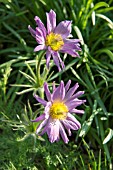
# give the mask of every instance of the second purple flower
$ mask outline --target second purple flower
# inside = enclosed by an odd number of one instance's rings
[[[49,69],[49,64],[51,56],[52,56],[55,64],[58,67],[59,71],[64,68],[64,64],[59,54],[59,52],[63,53],[67,53],[72,56],[74,57],[78,56],[79,57],[78,53],[75,51],[81,50],[79,46],[80,46],[79,42],[81,41],[78,39],[69,39],[69,37],[72,37],[71,32],[71,21],[67,21],[67,20],[60,22],[56,27],[56,13],[52,10],[51,9],[49,13],[46,13],[47,17],[47,30],[44,25],[38,16],[35,16],[35,20],[37,25],[36,30],[32,29],[30,25],[28,27],[32,35],[36,40],[38,44],[38,46],[33,50],[35,51],[46,50],[46,64]]]
[[[50,93],[47,82],[44,85],[44,89],[46,96],[47,100],[45,100],[41,98],[35,94],[34,96],[38,102],[39,102],[45,107],[44,112],[43,114],[42,114],[34,120],[31,121],[35,122],[39,122],[42,121],[38,127],[37,128],[36,133],[42,135],[46,132],[48,136],[51,143],[52,143],[59,140],[61,136],[65,143],[67,143],[70,141],[69,140],[65,131],[66,130],[67,131],[69,136],[71,136],[71,130],[78,130],[81,126],[81,125],[77,119],[76,119],[72,113],[85,113],[83,112],[85,111],[76,109],[76,107],[86,102],[86,100],[81,100],[77,98],[84,94],[84,91],[78,91],[76,94],[75,92],[79,86],[77,82],[73,87],[72,87],[69,89],[71,82],[71,80],[70,79],[66,85],[65,86],[63,81],[61,81],[60,85],[57,87],[56,88],[53,83],[53,87],[53,91],[54,92]]]

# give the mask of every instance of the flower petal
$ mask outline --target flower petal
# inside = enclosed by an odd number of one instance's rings
[[[44,110],[46,120],[47,118],[48,120],[49,116],[50,108],[52,104],[51,102],[47,102],[47,103]]]
[[[38,51],[43,50],[45,49],[45,45],[37,45],[39,46],[35,47],[34,52]]]
[[[52,53],[53,60],[55,64],[58,68],[59,72],[61,71],[60,65],[58,57],[55,56],[55,53]]]
[[[52,121],[49,125],[47,132],[50,142],[52,143],[59,139],[59,120],[52,120]]]
[[[64,63],[60,57],[59,53],[55,51],[56,52],[52,52],[55,59],[59,59],[58,60],[59,65],[57,66],[60,72],[61,68],[60,70],[60,64],[63,70],[65,67]],[[56,63],[56,65],[57,65],[57,64]]]
[[[47,100],[50,101],[51,101],[51,94],[48,87],[48,85],[45,81],[44,86],[44,90],[46,94]]]
[[[72,109],[71,112],[80,114],[84,114],[84,110]]]
[[[77,98],[83,94],[84,94],[84,91],[80,91],[78,92],[71,97],[67,98],[68,99],[64,101],[68,102],[72,101]]]
[[[40,44],[45,44],[45,38],[44,38],[42,30],[40,28],[36,27],[36,41]]]
[[[67,120],[67,119],[63,121],[62,122],[64,126],[67,130],[71,129],[74,130],[78,130],[79,128],[76,123],[70,120]]]
[[[54,55],[58,58],[62,68],[63,70],[65,66],[64,63],[61,58],[58,52],[55,52]]]
[[[77,82],[71,89],[70,87],[70,89],[67,93],[64,99],[64,101],[66,101],[70,99],[71,96],[72,98],[72,96],[79,86]]]
[[[66,93],[67,92],[70,86],[71,82],[71,80],[69,80],[66,85],[65,88]]]
[[[80,123],[72,114],[68,113],[67,120],[69,120],[73,122],[77,125],[78,129],[81,128],[81,124]]]
[[[56,13],[52,10],[51,9],[49,13],[46,13],[47,19],[47,28],[48,34],[53,31],[56,26]]]
[[[46,124],[48,120],[46,118],[37,128],[36,133],[37,135],[40,131]]]
[[[49,68],[49,64],[51,56],[51,52],[48,50],[47,49],[46,56],[46,63],[48,70]]]
[[[68,120],[61,120],[62,123],[68,132],[69,136],[71,136],[71,130],[70,129],[73,129],[74,131],[73,127],[71,128],[71,127],[67,121]]]
[[[73,50],[77,50],[81,51],[81,48],[79,47],[80,45],[79,44],[74,42],[72,39],[72,42],[70,38],[69,40],[64,40],[64,44],[62,48],[62,50],[69,50],[69,49]]]
[[[72,56],[73,57],[80,57],[78,53],[72,49],[66,49],[64,50],[59,50],[63,53],[66,53]]]
[[[57,87],[53,93],[52,99],[53,101],[57,100],[61,100],[62,101],[65,96],[65,92],[64,83],[65,82],[61,81],[60,85]]]
[[[71,31],[71,21],[64,21],[60,22],[56,28],[55,27],[54,33],[59,34],[61,35],[64,40],[66,38],[70,35]]]
[[[71,110],[82,104],[87,101],[85,100],[77,100],[79,99],[73,101],[67,102],[65,103],[69,110],[69,111],[73,111]]]
[[[42,30],[44,38],[46,38],[46,29],[44,25],[38,16],[35,16],[35,20],[39,28]]]
[[[30,120],[33,122],[37,122],[41,121],[45,119],[45,114],[42,114],[34,120]]]
[[[64,129],[64,128],[60,122],[60,132],[61,136],[65,143],[68,143],[69,142],[69,138],[68,140],[67,135]]]
[[[35,37],[36,35],[36,31],[33,29],[32,28],[29,24],[28,28],[32,36]]]
[[[53,92],[54,92],[56,88],[55,83],[55,82],[54,80],[52,84],[53,86]]]
[[[38,95],[34,94],[35,99],[44,106],[48,105],[47,104],[47,100],[46,102],[45,100],[40,98]]]

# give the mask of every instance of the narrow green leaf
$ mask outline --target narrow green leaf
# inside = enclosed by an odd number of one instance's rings
[[[74,29],[77,35],[80,40],[82,45],[84,45],[84,42],[82,34],[80,30],[77,26],[74,26]]]
[[[109,50],[105,48],[106,49],[97,50],[96,52],[97,54],[106,53],[110,58],[113,63],[113,53]]]
[[[109,132],[105,139],[104,138],[103,144],[105,144],[110,141],[110,140],[113,136],[113,130],[109,128]]]
[[[27,79],[31,82],[34,83],[32,82],[36,83],[35,79],[32,78],[32,77],[20,70],[19,71],[20,73],[24,75],[26,79]]]
[[[14,29],[4,22],[3,23],[3,24],[14,36],[18,38],[26,50],[27,52],[27,48],[26,43],[22,37],[17,33],[18,32],[14,30]]]
[[[88,120],[83,123],[79,136],[82,137],[83,136],[84,137],[86,135],[90,128],[94,118],[102,109],[100,108],[96,110],[95,111],[95,106],[94,104],[93,113],[89,118]]]
[[[30,71],[30,72],[36,81],[36,76],[34,72],[33,71],[33,70],[30,65],[26,62],[25,63]]]
[[[112,30],[113,28],[113,22],[106,16],[102,14],[96,14],[96,16],[103,19],[109,23],[109,26]]]
[[[27,93],[34,90],[36,88],[31,88],[24,90],[20,92],[16,92],[16,94],[20,95],[26,93]]]

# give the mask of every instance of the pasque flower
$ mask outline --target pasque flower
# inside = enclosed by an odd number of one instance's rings
[[[78,56],[79,57],[78,53],[75,51],[80,50],[81,50],[79,46],[80,46],[79,44],[80,40],[78,39],[69,39],[69,37],[72,37],[71,32],[71,21],[67,21],[67,20],[60,22],[56,27],[56,13],[52,10],[51,9],[49,13],[46,13],[47,17],[47,30],[44,25],[38,16],[35,16],[34,20],[36,21],[37,26],[35,30],[31,28],[30,24],[28,27],[32,35],[36,40],[38,44],[34,50],[35,51],[46,50],[46,64],[49,69],[49,64],[51,56],[52,56],[55,64],[58,68],[60,72],[61,68],[64,68],[64,64],[59,54],[59,52],[63,53],[67,53],[72,56],[74,57]]]
[[[84,103],[85,101],[86,100],[81,100],[77,98],[82,95],[85,92],[83,91],[79,91],[75,93],[75,92],[79,86],[77,82],[73,87],[72,87],[69,89],[71,82],[71,80],[69,80],[65,86],[63,80],[57,88],[53,83],[53,90],[52,94],[50,93],[47,82],[44,85],[44,90],[46,95],[47,101],[41,98],[35,94],[34,96],[36,100],[42,104],[45,107],[44,112],[43,114],[42,114],[34,120],[31,121],[36,122],[42,121],[38,127],[37,128],[36,133],[42,135],[46,132],[48,136],[51,143],[58,141],[61,136],[65,143],[68,143],[69,139],[68,140],[67,133],[68,133],[69,136],[71,136],[71,130],[78,130],[81,126],[78,120],[71,114],[74,113],[80,113],[81,115],[85,111],[76,109],[76,107]],[[66,134],[65,130],[67,130],[67,132]]]

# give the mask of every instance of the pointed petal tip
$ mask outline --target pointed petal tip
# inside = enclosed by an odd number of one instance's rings
[[[53,13],[56,14],[54,10],[51,9],[49,13]]]
[[[35,92],[34,94],[33,92],[33,97],[38,97]]]
[[[65,81],[61,80],[61,84],[64,84],[64,82]]]
[[[34,19],[35,21],[39,19],[38,16],[35,16]]]
[[[72,87],[75,87],[75,89],[78,89],[79,85],[78,82]]]
[[[28,25],[28,29],[32,28],[30,27],[32,26]]]
[[[30,120],[31,122],[35,122],[35,120]]]
[[[85,101],[87,100],[83,100],[83,103],[87,102]]]
[[[47,86],[49,84],[46,82],[44,82],[44,86]]]
[[[64,141],[66,145],[67,143],[68,145],[69,140],[68,141]]]
[[[46,12],[46,17],[48,15],[52,15],[53,14],[56,18],[56,14],[55,11],[51,9],[49,12]]]
[[[38,122],[36,119],[34,120],[29,120],[32,122]]]

